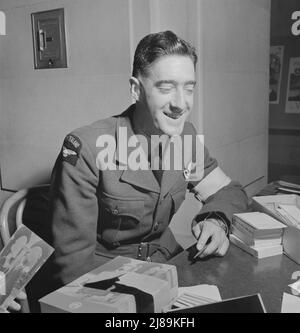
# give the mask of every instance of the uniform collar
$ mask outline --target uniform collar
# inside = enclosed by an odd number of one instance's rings
[[[180,176],[182,176],[183,170],[164,170],[160,185],[149,166],[148,170],[140,170],[142,169],[134,170],[128,168],[122,172],[120,180],[130,184],[153,192],[160,193],[163,197],[169,192],[172,187],[177,181]],[[135,112],[135,104],[133,104],[122,114],[117,118],[116,135],[117,142],[116,151],[116,160],[119,165],[127,165],[127,158],[130,154],[130,153],[136,149],[136,147],[133,148],[127,147],[127,154],[123,155],[120,153],[121,149],[121,145],[127,145],[126,141],[132,136],[137,135],[142,133],[136,133],[133,128],[132,122],[133,116],[133,112]],[[119,134],[125,133],[121,131],[126,131],[127,135],[127,140],[122,136],[122,141]],[[148,157],[145,150],[140,150],[144,153],[143,158],[148,161]],[[137,138],[142,147],[144,143]]]

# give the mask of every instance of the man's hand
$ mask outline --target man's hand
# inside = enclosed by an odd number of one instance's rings
[[[218,224],[217,220],[213,219],[208,219],[204,221],[196,224],[192,229],[194,235],[198,241],[196,246],[198,251],[202,252],[199,256],[200,259],[209,255],[224,256],[229,248],[229,241],[227,237],[223,228]],[[206,242],[210,239],[209,243]]]
[[[14,311],[14,312],[19,311],[21,310],[21,306],[17,301],[27,300],[26,299],[26,295],[22,290],[16,298],[16,300],[13,300],[8,307],[7,311],[5,312],[9,312]]]

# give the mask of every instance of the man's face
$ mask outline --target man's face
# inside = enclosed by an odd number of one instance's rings
[[[171,55],[173,56],[165,56],[159,59],[152,64],[148,71],[148,76],[140,78],[142,92],[140,96],[140,101],[143,105],[143,110],[145,110],[145,121],[150,120],[153,124],[149,124],[149,129],[153,128],[153,125],[157,129],[159,134],[166,134],[170,136],[181,134],[186,120],[193,107],[193,99],[195,83],[195,71],[193,62],[189,56]]]

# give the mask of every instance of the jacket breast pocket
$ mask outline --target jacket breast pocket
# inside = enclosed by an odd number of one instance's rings
[[[134,230],[138,229],[139,225],[143,218],[144,212],[144,198],[126,198],[107,196],[102,196],[100,203],[100,212],[99,231],[103,239],[108,242],[114,242],[122,240],[122,232],[127,234],[132,230],[135,234]]]
[[[172,215],[175,214],[181,205],[182,203],[185,199],[187,187],[187,185],[185,185],[177,189],[170,193],[171,197],[172,197],[173,205]]]

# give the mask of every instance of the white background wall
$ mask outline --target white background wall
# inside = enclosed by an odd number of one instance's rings
[[[204,130],[206,142],[211,152],[217,157],[225,171],[233,178],[238,179],[246,187],[250,196],[266,183],[267,168],[268,114],[268,88],[270,29],[270,0],[202,0],[202,14],[204,46]]]
[[[244,185],[255,183],[247,188],[250,194],[265,184],[267,165],[268,73],[268,63],[270,12],[270,0],[83,0],[0,0],[0,7],[7,15],[7,36],[0,36],[0,163],[3,188],[13,190],[39,183],[48,181],[51,169],[66,133],[79,126],[107,116],[119,113],[130,104],[128,79],[130,75],[133,52],[138,41],[147,33],[168,29],[173,30],[196,45],[199,54],[198,81],[195,109],[192,118],[198,128],[204,131],[206,143],[225,171]],[[30,13],[60,7],[64,7],[67,37],[68,69],[34,70]]]

